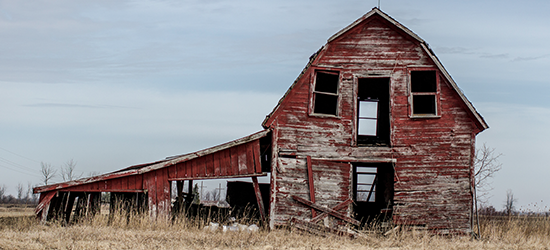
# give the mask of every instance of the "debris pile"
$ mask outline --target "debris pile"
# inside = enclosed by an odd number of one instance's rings
[[[244,232],[255,233],[259,231],[259,227],[258,226],[254,224],[248,225],[241,224],[236,222],[234,222],[229,225],[220,225],[220,223],[210,222],[210,224],[209,225],[204,227],[203,230],[212,232],[216,232],[220,230],[224,233],[229,232]]]

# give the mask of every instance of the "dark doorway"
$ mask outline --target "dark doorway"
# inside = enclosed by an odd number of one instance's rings
[[[390,146],[390,78],[361,78],[358,80],[357,125],[357,140],[358,146]]]
[[[361,227],[375,220],[383,222],[391,219],[393,205],[394,183],[394,174],[393,165],[390,163],[358,163],[354,165],[353,178],[354,183],[353,188],[354,204],[354,216],[356,219],[361,221]]]

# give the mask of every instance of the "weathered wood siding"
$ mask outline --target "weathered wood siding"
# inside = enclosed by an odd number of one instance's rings
[[[395,172],[394,221],[400,223],[419,224],[434,229],[450,229],[465,232],[470,229],[470,210],[472,202],[470,187],[470,177],[472,162],[475,125],[463,102],[453,88],[440,76],[440,118],[410,119],[409,114],[408,67],[415,66],[437,67],[418,42],[382,18],[375,15],[359,24],[325,46],[287,94],[278,107],[263,125],[274,129],[273,148],[278,152],[274,152],[271,225],[285,224],[290,217],[309,217],[310,210],[289,199],[289,195],[294,194],[305,198],[309,197],[305,167],[305,156],[327,160],[325,164],[313,165],[316,176],[317,203],[331,206],[350,197],[350,166],[339,162],[394,162]],[[390,78],[391,132],[391,147],[355,147],[357,79],[375,74]],[[340,71],[338,117],[311,115],[312,79],[316,69]],[[297,159],[281,157],[288,154]]]
[[[311,208],[301,205],[292,199],[291,196],[295,195],[308,200],[311,200],[309,188],[306,159],[302,159],[279,157],[278,159],[277,182],[275,194],[276,205],[272,203],[271,212],[271,220],[281,223],[284,223],[293,217],[304,220],[308,220],[312,218],[312,212]],[[346,163],[317,160],[312,160],[313,180],[317,204],[331,208],[349,198],[349,189],[350,181],[349,176],[350,168],[350,164]],[[328,219],[324,222],[331,225],[339,222]]]

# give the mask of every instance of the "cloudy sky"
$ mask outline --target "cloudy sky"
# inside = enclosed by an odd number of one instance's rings
[[[262,121],[307,63],[308,57],[320,48],[329,37],[377,5],[377,0],[345,1],[250,1],[244,0],[158,1],[82,1],[64,0],[48,1],[15,0],[0,2],[0,182],[14,195],[17,184],[40,183],[40,161],[59,167],[71,159],[77,162],[77,171],[87,175],[91,172],[108,172],[131,165],[158,160],[168,156],[195,151],[241,137],[260,130]],[[458,84],[491,127],[478,136],[478,144],[486,144],[501,153],[502,170],[494,177],[490,203],[501,209],[507,189],[512,190],[520,208],[535,210],[549,209],[550,169],[546,156],[550,139],[550,82],[547,75],[550,69],[550,2],[545,0],[505,1],[479,1],[381,0],[381,9],[412,30],[428,42]]]

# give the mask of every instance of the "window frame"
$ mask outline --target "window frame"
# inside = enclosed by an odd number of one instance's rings
[[[440,92],[440,87],[441,77],[440,73],[438,69],[434,67],[408,67],[408,89],[409,95],[408,99],[409,109],[409,118],[441,118]],[[412,92],[412,71],[435,71],[436,91],[434,92]],[[435,100],[435,114],[414,114],[414,96],[434,96]]]
[[[369,164],[354,164],[353,167],[353,198],[354,202],[367,203],[371,204],[376,203],[377,195],[376,196],[377,191],[378,177],[378,166],[373,166]],[[360,183],[359,180],[360,175],[368,176],[372,176],[372,183]],[[375,172],[370,171],[364,172],[359,170],[358,168],[364,168],[373,169]],[[366,200],[359,200],[360,193],[366,194]],[[359,190],[359,186],[369,186],[369,190]]]
[[[312,74],[310,88],[310,95],[309,115],[317,117],[340,117],[340,88],[342,79],[342,75],[340,71],[329,70],[319,69],[315,69]],[[317,97],[317,94],[325,95],[334,96],[336,97],[336,101],[335,114],[319,113],[315,113],[315,105]],[[317,73],[320,73],[338,76],[338,79],[336,89],[336,93],[326,92],[320,91],[316,91],[317,77]]]

